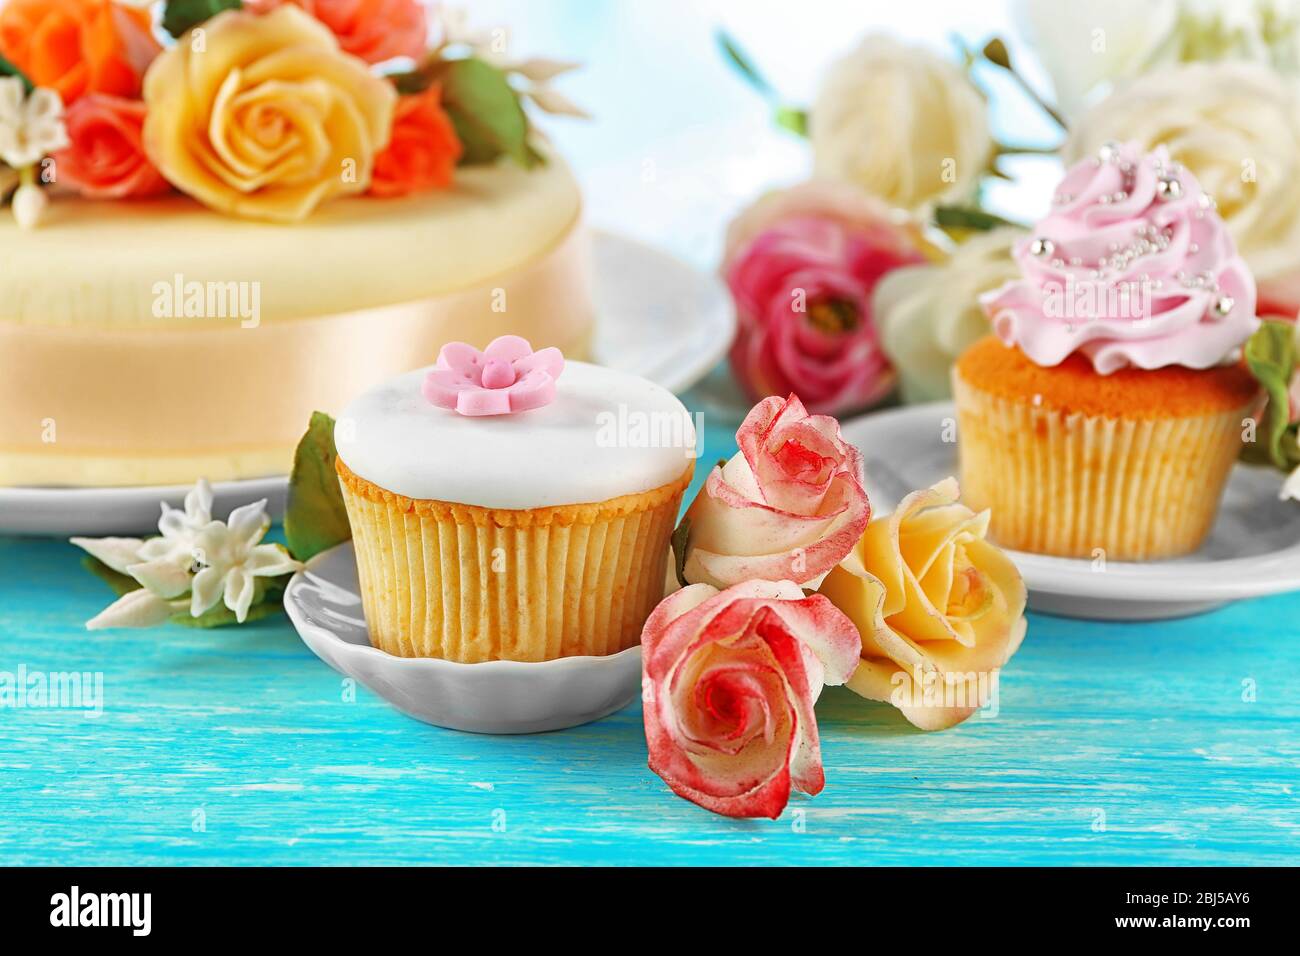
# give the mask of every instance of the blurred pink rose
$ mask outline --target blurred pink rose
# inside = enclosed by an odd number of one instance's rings
[[[650,769],[664,779],[677,794],[713,812],[734,817],[778,817],[787,804],[792,786],[815,796],[824,786],[814,705],[824,684],[843,685],[858,665],[862,641],[850,620],[821,595],[808,596],[792,582],[751,581],[720,592],[707,585],[694,585],[671,594],[653,611],[643,631],[644,716]]]
[[[419,57],[426,51],[428,28],[426,10],[420,0],[248,0],[244,6],[260,13],[288,4],[296,5],[325,24],[336,36],[343,50],[369,63],[376,63],[397,57]]]
[[[733,370],[751,398],[795,392],[812,411],[832,414],[866,407],[883,399],[892,390],[896,376],[881,348],[870,301],[877,282],[896,267],[924,262],[916,229],[878,200],[847,184],[815,181],[765,196],[733,222],[728,232],[722,270],[736,304],[739,328],[730,353]]]
[[[841,438],[838,422],[830,416],[809,416],[800,400],[792,395],[786,400],[770,396],[753,408],[736,433],[739,452],[723,465],[716,466],[685,516],[688,527],[684,573],[687,581],[725,587],[750,579],[787,580],[816,589],[825,575],[851,551],[868,523],[871,509],[863,484],[863,467],[860,452]]]

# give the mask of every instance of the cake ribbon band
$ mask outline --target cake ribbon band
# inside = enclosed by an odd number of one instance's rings
[[[553,342],[570,357],[585,355],[593,308],[585,292],[589,256],[584,230],[577,228],[543,257],[505,278],[427,300],[311,318],[261,321],[256,327],[242,328],[238,319],[193,319],[195,328],[151,327],[147,317],[135,328],[43,327],[0,321],[0,485],[185,483],[201,476],[214,480],[287,473],[295,444],[312,410],[336,413],[350,397],[394,372],[432,364],[445,341],[467,337],[480,347],[499,335],[519,334]]]

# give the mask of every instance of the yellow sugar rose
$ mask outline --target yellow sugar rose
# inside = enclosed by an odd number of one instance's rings
[[[156,58],[145,76],[143,94],[147,109],[143,139],[149,159],[174,186],[216,210],[235,215],[285,222],[300,221],[328,197],[363,192],[369,185],[375,155],[387,145],[397,95],[389,82],[372,74],[364,62],[341,51],[330,29],[295,6],[284,6],[264,15],[232,10],[208,20]]]
[[[957,480],[950,478],[905,497],[893,514],[871,521],[852,553],[828,575],[819,590],[853,621],[862,636],[862,661],[846,686],[865,698],[894,704],[914,726],[935,731],[958,724],[987,703],[995,689],[999,670],[1017,650],[1025,634],[1026,589],[1017,568],[1005,554],[985,539],[989,512],[976,513],[958,502]]]

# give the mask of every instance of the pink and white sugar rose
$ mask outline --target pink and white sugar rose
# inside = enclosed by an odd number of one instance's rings
[[[797,396],[786,398],[768,397],[753,408],[736,433],[738,454],[713,470],[688,512],[684,567],[685,581],[723,588],[753,579],[788,580],[812,590],[849,553],[869,522],[871,509],[863,483],[863,466],[860,452],[842,439],[838,422],[830,416],[810,415]]]
[[[806,596],[794,582],[750,581],[722,591],[705,584],[692,585],[670,595],[652,612],[643,632],[644,717],[650,767],[680,796],[716,813],[734,817],[779,817],[793,788],[815,796],[825,786],[814,705],[824,685],[843,685],[858,665],[862,641],[850,620],[821,595]]]
[[[883,351],[872,311],[872,293],[881,278],[896,268],[924,262],[919,234],[903,215],[851,185],[816,180],[765,196],[734,221],[728,231],[722,271],[736,303],[738,331],[729,356],[735,375],[751,398],[795,392],[812,411],[832,414],[867,407],[884,399],[893,389],[896,375]]]

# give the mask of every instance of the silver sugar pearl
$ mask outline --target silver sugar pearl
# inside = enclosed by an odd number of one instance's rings
[[[1157,180],[1156,189],[1156,196],[1159,201],[1171,201],[1179,199],[1182,195],[1182,188],[1181,183],[1178,179],[1170,177],[1163,177]]]
[[[1097,158],[1102,162],[1108,163],[1113,161],[1118,157],[1119,149],[1119,144],[1113,141],[1107,141],[1099,149]]]
[[[1031,254],[1037,257],[1049,256],[1055,250],[1055,244],[1049,239],[1040,237],[1032,240],[1030,248]]]
[[[1221,317],[1225,317],[1231,312],[1235,305],[1235,301],[1231,296],[1223,295],[1217,298],[1213,305],[1213,311],[1216,316]]]

